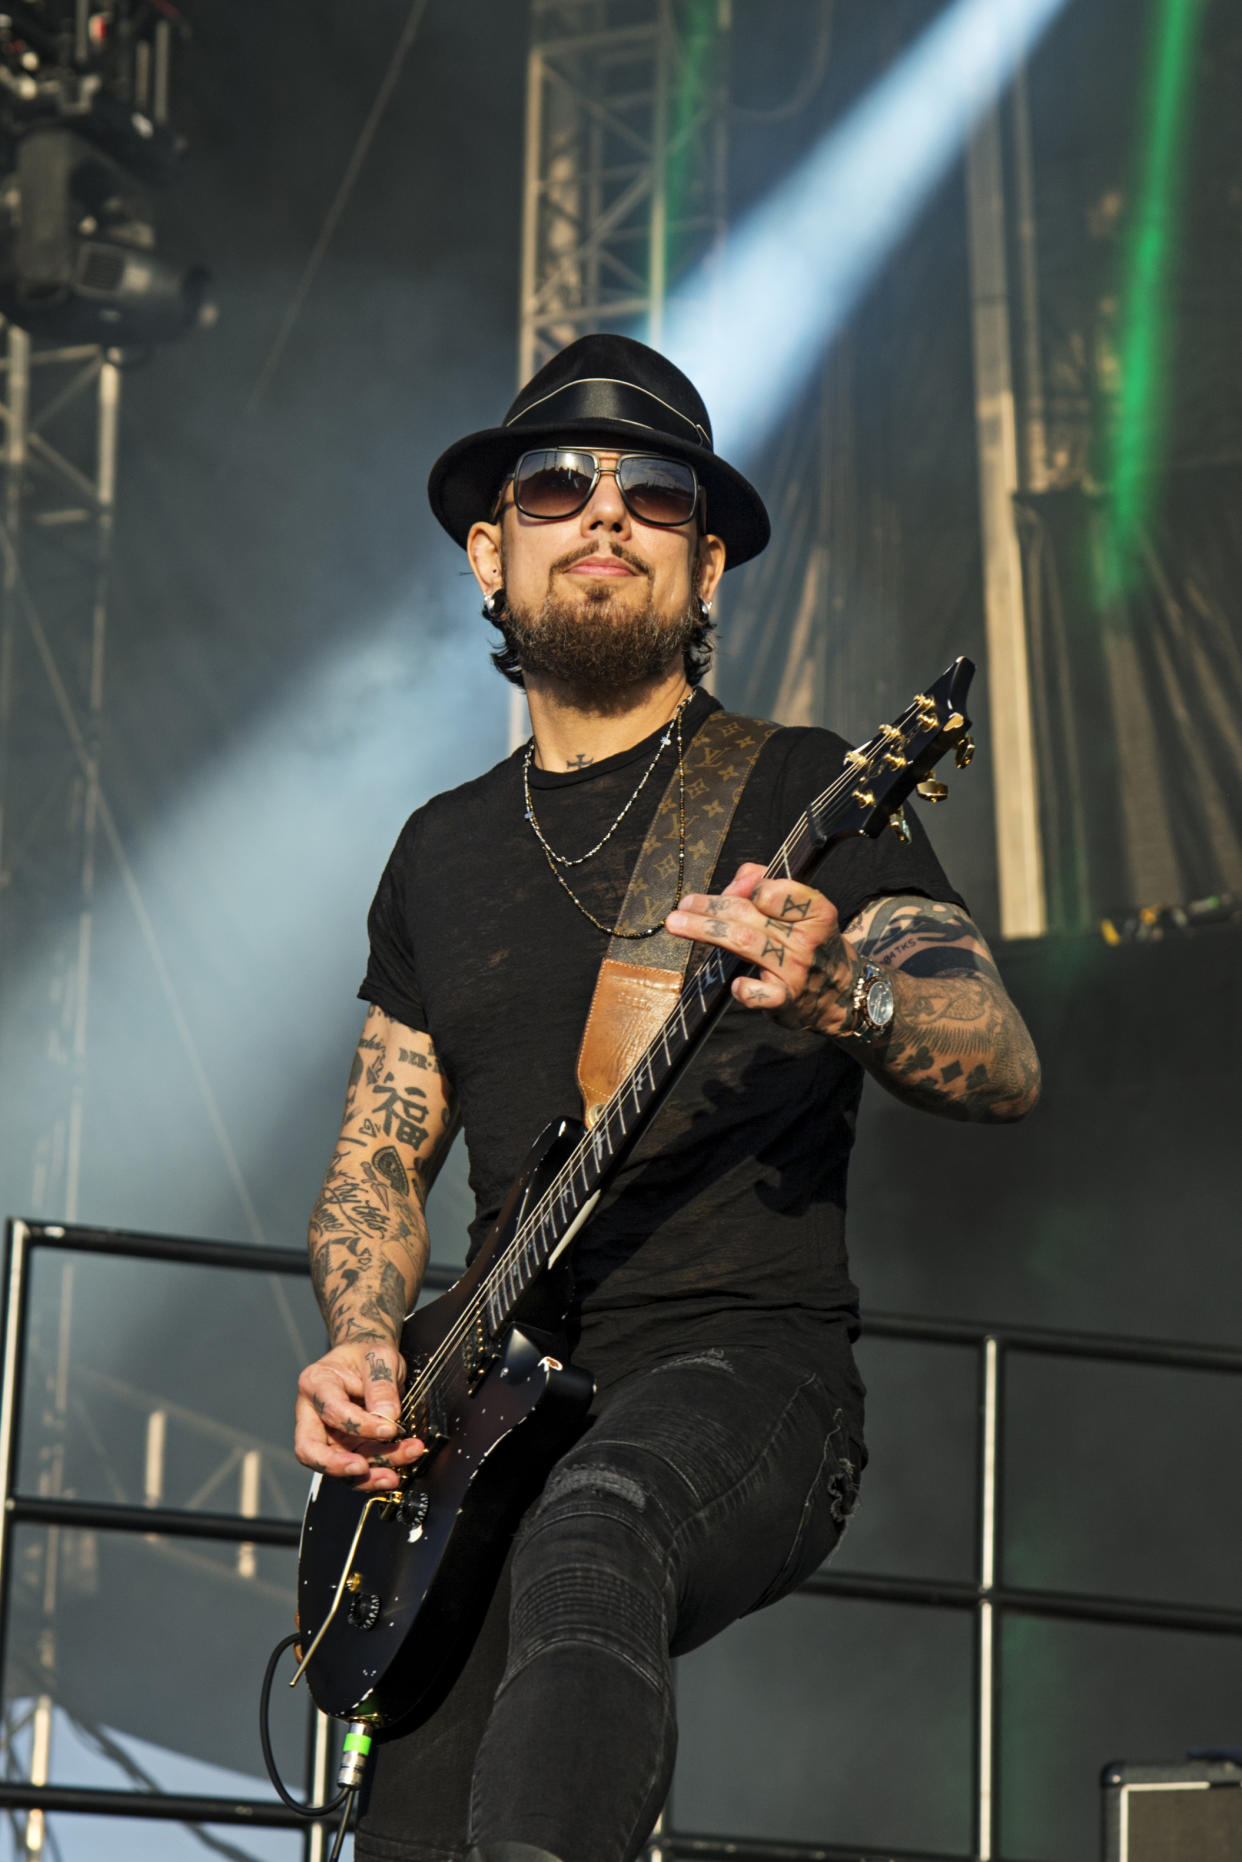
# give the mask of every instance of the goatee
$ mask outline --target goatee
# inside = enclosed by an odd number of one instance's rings
[[[637,610],[616,600],[614,587],[586,588],[578,599],[562,599],[550,593],[537,608],[509,608],[498,622],[508,646],[515,653],[523,672],[551,677],[580,690],[601,690],[629,686],[661,676],[672,661],[683,657],[700,624],[695,601],[673,616],[657,611],[650,598]]]

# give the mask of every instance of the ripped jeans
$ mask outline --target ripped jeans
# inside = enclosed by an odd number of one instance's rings
[[[634,1374],[599,1397],[588,1430],[560,1460],[519,1530],[506,1572],[464,1672],[439,1710],[417,1730],[380,1737],[356,1842],[356,1862],[458,1862],[472,1843],[521,1842],[550,1851],[564,1862],[630,1862],[650,1833],[669,1786],[677,1744],[669,1658],[698,1646],[742,1615],[787,1594],[822,1562],[839,1538],[854,1500],[861,1452],[823,1382],[768,1352],[707,1349]]]

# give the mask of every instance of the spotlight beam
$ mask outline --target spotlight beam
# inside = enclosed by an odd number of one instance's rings
[[[977,121],[1067,0],[953,0],[888,73],[825,135],[804,161],[741,223],[707,274],[693,276],[668,305],[663,346],[700,384],[726,452],[743,457],[755,451],[777,425],[827,343],[840,329],[919,210],[962,150]],[[719,306],[710,327],[704,328],[703,301]]]

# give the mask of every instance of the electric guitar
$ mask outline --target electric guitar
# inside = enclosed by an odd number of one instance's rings
[[[543,1132],[475,1259],[453,1287],[407,1318],[400,1341],[408,1371],[402,1421],[428,1448],[397,1490],[366,1496],[317,1473],[312,1482],[301,1535],[298,1580],[301,1663],[317,1706],[331,1716],[382,1723],[427,1717],[455,1677],[477,1631],[515,1526],[552,1465],[580,1428],[594,1391],[590,1377],[567,1364],[556,1340],[565,1309],[564,1275],[556,1271],[623,1156],[647,1126],[676,1077],[729,1005],[731,981],[750,967],[730,953],[716,951],[689,978],[663,1027],[589,1128],[566,1117]],[[964,706],[974,666],[960,657],[925,694],[846,758],[841,774],[799,819],[766,871],[797,880],[810,873],[830,843],[853,835],[907,834],[901,805],[913,789],[937,802],[946,790],[930,773],[951,746],[962,768],[973,753]]]

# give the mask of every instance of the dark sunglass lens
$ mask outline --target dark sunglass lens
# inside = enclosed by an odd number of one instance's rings
[[[696,502],[696,480],[691,468],[679,461],[650,457],[629,457],[620,463],[617,479],[632,512],[642,520],[659,525],[679,525],[687,522],[694,514]]]
[[[531,453],[520,460],[514,479],[514,496],[519,509],[528,516],[539,518],[556,518],[574,514],[586,501],[594,476],[594,462],[589,457],[561,450]]]

